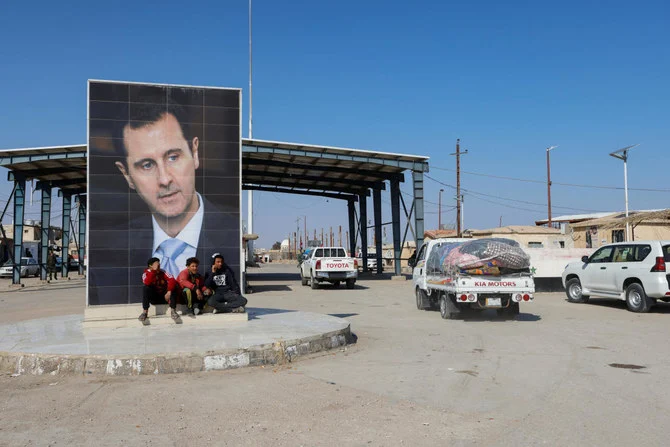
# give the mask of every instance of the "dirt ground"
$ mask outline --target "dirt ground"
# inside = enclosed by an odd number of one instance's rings
[[[271,265],[255,272],[249,306],[304,310],[334,315],[348,320],[358,340],[356,344],[280,367],[250,368],[229,371],[144,377],[45,376],[0,377],[0,445],[287,445],[413,445],[664,445],[670,432],[664,416],[670,409],[670,392],[664,381],[670,372],[670,354],[665,346],[670,332],[670,305],[660,305],[648,314],[629,313],[622,302],[601,299],[587,305],[568,304],[562,294],[538,294],[534,303],[522,305],[522,314],[514,321],[501,320],[489,312],[455,321],[442,320],[437,312],[416,310],[410,282],[380,280],[373,276],[361,278],[355,290],[324,288],[315,291],[301,285],[294,265]],[[72,280],[67,285],[55,284],[0,293],[0,325],[31,318],[83,311],[83,281]]]

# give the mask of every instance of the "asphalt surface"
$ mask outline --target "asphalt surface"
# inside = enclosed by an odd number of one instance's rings
[[[490,311],[457,320],[442,320],[438,312],[416,310],[411,283],[362,277],[354,290],[323,288],[315,291],[301,286],[295,265],[269,264],[251,276],[255,292],[247,296],[252,306],[317,312],[346,318],[359,340],[343,350],[319,355],[279,368],[249,368],[231,371],[145,377],[0,377],[0,445],[262,445],[505,445],[665,445],[670,429],[665,419],[670,407],[668,348],[670,305],[660,304],[648,314],[630,314],[622,301],[600,300],[584,305],[566,303],[564,294],[538,294],[534,303],[521,303],[521,314],[515,321],[503,320]],[[0,283],[0,323],[81,311],[84,298],[83,281],[77,280],[7,292],[6,281]]]

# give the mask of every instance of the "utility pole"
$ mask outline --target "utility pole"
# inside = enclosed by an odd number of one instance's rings
[[[628,152],[635,147],[639,146],[639,143],[634,145],[625,147],[614,152],[609,154],[611,156],[618,159],[622,160],[624,163],[624,182],[625,204],[626,226],[626,242],[631,241],[630,224],[628,219],[629,215],[628,202],[628,191],[627,168]]]
[[[342,246],[342,242],[341,238],[342,234],[342,227],[343,226],[339,225],[338,238],[338,246]]]
[[[347,243],[347,251],[351,256],[351,249],[349,239],[349,233],[347,229],[345,232],[345,239]]]
[[[330,230],[329,246],[330,244],[331,248],[334,244],[333,235],[333,230],[331,225]]]
[[[304,224],[305,242],[305,248],[307,248],[308,234],[306,222],[306,216],[304,216]]]
[[[440,230],[442,229],[441,218],[441,200],[442,194],[444,191],[444,189],[440,189],[439,191],[438,198],[438,230]]]
[[[456,156],[456,167],[457,183],[456,187],[457,189],[456,193],[457,205],[457,214],[456,218],[457,224],[457,237],[462,237],[461,218],[461,198],[462,200],[460,189],[460,156],[468,153],[467,149],[463,152],[460,151],[460,139],[457,139],[456,148],[456,152],[451,154]]]
[[[550,151],[558,147],[559,146],[551,146],[546,149],[547,174],[547,182],[548,204],[548,228],[552,228],[552,221],[551,200],[551,189],[550,166]]]

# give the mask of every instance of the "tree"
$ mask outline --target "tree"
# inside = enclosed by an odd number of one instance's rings
[[[281,242],[277,241],[272,246],[272,250],[280,250],[281,248]]]

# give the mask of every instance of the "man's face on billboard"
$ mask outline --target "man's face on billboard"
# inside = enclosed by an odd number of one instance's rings
[[[184,217],[185,213],[196,212],[198,208],[198,200],[195,194],[195,170],[199,167],[198,150],[198,137],[193,138],[190,150],[177,119],[171,114],[166,113],[157,121],[136,129],[127,126],[124,130],[124,145],[127,153],[126,166],[119,162],[115,163],[126,179],[130,188],[135,190],[147,204],[155,217],[170,218]]]

